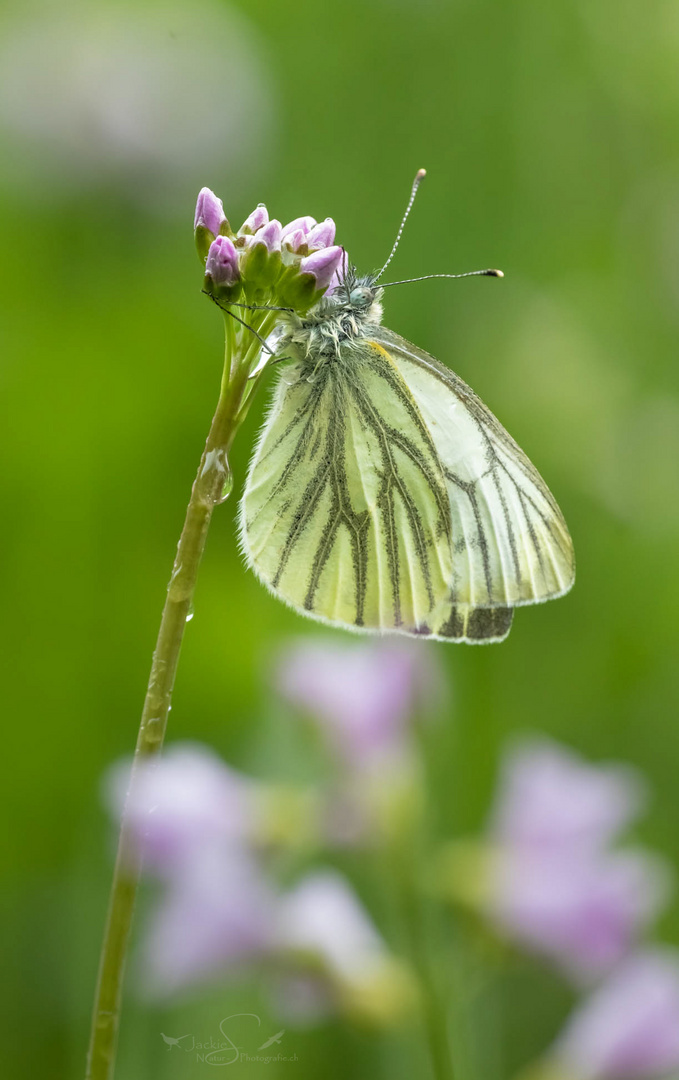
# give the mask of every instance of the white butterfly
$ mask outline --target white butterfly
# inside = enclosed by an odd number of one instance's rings
[[[574,581],[574,550],[563,516],[540,475],[492,413],[458,376],[425,352],[382,326],[380,275],[357,278],[352,272],[304,318],[289,316],[278,344],[278,355],[293,358],[283,370],[249,470],[241,508],[241,540],[246,559],[261,581],[278,597],[313,619],[355,630],[402,633],[452,641],[499,642],[509,633],[514,607],[562,596]]]

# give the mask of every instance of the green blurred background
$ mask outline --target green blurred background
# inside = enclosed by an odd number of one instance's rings
[[[545,730],[591,757],[631,760],[650,777],[654,801],[638,835],[679,863],[678,690],[679,390],[676,365],[679,324],[679,3],[675,0],[454,0],[344,0],[340,4],[259,0],[63,4],[5,3],[0,18],[1,262],[4,540],[2,925],[6,951],[0,1013],[0,1070],[5,1077],[80,1077],[113,842],[98,796],[101,772],[133,745],[165,584],[219,383],[222,321],[203,295],[191,232],[195,194],[204,183],[219,192],[234,223],[263,200],[276,218],[331,215],[357,266],[370,270],[388,253],[416,168],[429,170],[393,268],[399,277],[499,265],[506,279],[416,283],[387,296],[386,323],[455,367],[493,409],[545,475],[570,524],[578,561],[578,584],[567,599],[518,613],[508,642],[484,648],[432,644],[450,680],[448,715],[440,729],[430,790],[446,830],[464,833],[483,822],[502,741],[515,730]],[[267,662],[281,641],[317,629],[274,601],[243,568],[235,543],[235,506],[264,400],[262,395],[234,449],[235,498],[215,515],[175,694],[169,737],[202,739],[238,765],[249,766],[278,708],[266,683]],[[206,1070],[165,1051],[158,1032],[212,1031],[224,1011],[220,996],[192,999],[161,1015],[141,1009],[130,994],[122,1039],[120,1077],[129,1080],[200,1075]],[[334,1026],[296,1037],[295,1077],[428,1075],[404,1046]],[[512,996],[517,1019],[506,1022],[511,1067],[541,1048],[553,1032],[552,1008],[525,978]],[[665,939],[679,941],[679,908],[674,906],[660,928]]]

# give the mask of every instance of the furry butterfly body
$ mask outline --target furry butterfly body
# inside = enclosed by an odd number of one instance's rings
[[[431,356],[382,326],[381,288],[370,277],[350,280],[321,301],[306,318],[288,317],[277,345],[278,356],[290,359],[281,369],[273,400],[251,463],[241,507],[241,544],[250,567],[274,594],[309,617],[354,630],[401,633],[474,643],[502,640],[509,633],[514,607],[558,597],[570,589],[574,576],[573,548],[563,516],[540,475],[490,411],[461,379]]]

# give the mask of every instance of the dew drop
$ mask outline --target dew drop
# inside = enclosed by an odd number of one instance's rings
[[[195,613],[193,603],[190,606],[185,619],[186,623],[190,622],[193,618]]]
[[[231,468],[226,453],[223,449],[219,448],[210,451],[206,454],[201,476],[209,475],[211,485],[214,479],[215,485],[221,484],[219,494],[214,499],[215,505],[219,505],[228,498],[233,488],[233,478]]]
[[[217,500],[218,505],[222,503],[228,498],[232,491],[234,484],[233,475],[227,460],[227,470],[220,496]]]

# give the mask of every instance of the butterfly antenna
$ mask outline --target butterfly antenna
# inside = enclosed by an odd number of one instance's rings
[[[387,283],[380,286],[382,288],[390,287],[396,285],[432,279],[433,278],[463,278],[471,276],[490,276],[500,278],[504,277],[503,271],[496,269],[485,269],[476,271],[457,274],[450,274],[446,273],[438,274],[431,274],[419,277]]]
[[[407,220],[415,199],[420,183],[426,175],[426,169],[419,169],[416,175],[413,183],[409,200],[404,214],[400,224],[394,244],[387,260],[373,281],[378,281],[389,265],[392,260],[397,249]]]

